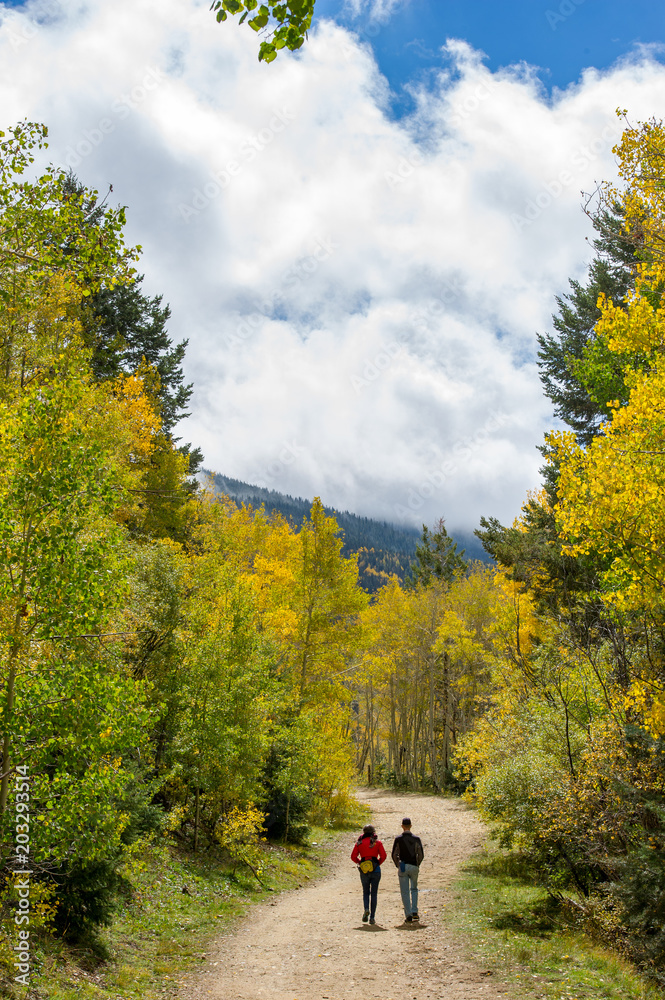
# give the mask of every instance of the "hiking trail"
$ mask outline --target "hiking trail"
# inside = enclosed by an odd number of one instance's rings
[[[389,855],[382,868],[375,927],[362,923],[362,899],[359,875],[350,858],[355,833],[342,837],[331,873],[312,884],[253,907],[234,934],[225,935],[211,948],[206,966],[191,976],[178,995],[183,1000],[382,1000],[510,1000],[511,987],[495,981],[487,966],[476,962],[467,945],[460,942],[446,925],[445,909],[451,885],[461,865],[482,845],[484,830],[476,814],[457,799],[363,789],[359,796],[373,811],[372,821]],[[425,854],[419,881],[419,909],[421,924],[404,924],[397,872],[389,857],[394,836],[401,832],[401,818],[410,815],[415,833],[422,837]]]

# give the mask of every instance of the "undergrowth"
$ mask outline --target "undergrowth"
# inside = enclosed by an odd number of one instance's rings
[[[323,872],[326,858],[338,837],[333,829],[313,828],[307,845],[267,844],[262,848],[261,885],[245,867],[232,868],[218,852],[186,853],[164,839],[145,848],[132,859],[128,876],[133,888],[131,898],[116,915],[111,926],[73,946],[42,931],[32,939],[31,984],[28,990],[5,982],[1,993],[8,997],[28,997],[33,1000],[149,1000],[175,994],[184,977],[196,968],[205,967],[210,946],[225,928],[242,916],[252,902],[274,898],[275,893],[301,886]]]
[[[516,994],[544,1000],[665,1000],[665,992],[642,977],[630,963],[576,926],[568,910],[535,884],[534,874],[518,856],[490,849],[473,857],[454,886],[450,914],[451,922],[467,939],[470,951],[486,966],[486,971],[511,984]]]

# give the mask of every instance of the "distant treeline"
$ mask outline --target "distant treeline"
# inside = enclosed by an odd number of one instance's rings
[[[343,556],[359,553],[359,583],[368,593],[375,593],[394,574],[403,582],[407,579],[416,556],[416,546],[421,536],[421,530],[407,525],[401,526],[360,516],[349,512],[325,507],[326,514],[335,518],[343,534]],[[310,514],[311,501],[240,481],[217,473],[214,477],[215,489],[236,501],[257,508],[263,506],[268,513],[278,512],[296,527]],[[455,532],[453,536],[459,547],[466,550],[467,558],[489,560],[476,537]]]

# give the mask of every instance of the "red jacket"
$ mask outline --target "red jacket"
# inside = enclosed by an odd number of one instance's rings
[[[370,836],[365,836],[360,842],[355,844],[351,854],[351,858],[354,863],[358,864],[363,860],[369,858],[377,858],[380,866],[386,859],[387,855],[382,843],[377,838],[372,844]]]

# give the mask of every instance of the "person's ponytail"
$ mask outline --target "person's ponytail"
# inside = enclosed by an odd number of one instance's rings
[[[357,841],[357,844],[360,845],[365,838],[368,837],[370,838],[370,846],[374,846],[378,838],[375,829],[372,825],[366,825],[363,829],[363,831]]]

